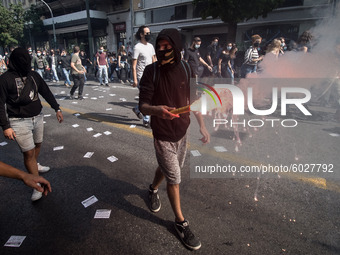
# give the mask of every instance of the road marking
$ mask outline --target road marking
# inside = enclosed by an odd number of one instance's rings
[[[151,130],[142,129],[138,128],[132,128],[127,124],[121,124],[109,122],[99,117],[91,115],[91,113],[84,114],[74,110],[65,107],[61,107],[61,111],[71,114],[79,113],[79,114],[87,119],[94,121],[100,122],[113,127],[132,133],[144,136],[149,138],[153,138]],[[296,173],[280,173],[281,175],[286,177],[295,181],[299,181],[310,184],[321,189],[333,191],[340,193],[340,186],[336,183],[326,180],[325,178],[309,177],[308,176]],[[250,165],[258,166],[265,163],[251,160],[229,153],[224,153],[222,154],[215,151],[208,147],[200,146],[196,144],[190,144],[187,146],[191,149],[199,149],[202,154],[207,154],[213,157],[222,159],[227,160],[234,163],[252,166]],[[41,102],[43,106],[48,107],[50,106],[45,102]]]

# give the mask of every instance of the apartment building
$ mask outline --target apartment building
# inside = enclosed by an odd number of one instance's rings
[[[3,4],[8,7],[10,3],[22,3],[27,9],[32,3],[44,9],[44,22],[52,42],[53,34],[53,24],[54,22],[58,48],[70,47],[77,44],[89,49],[89,32],[92,32],[93,52],[99,45],[103,45],[110,51],[116,51],[121,44],[129,46],[135,44],[134,35],[140,25],[148,25],[153,33],[153,43],[158,32],[165,28],[178,28],[183,35],[183,42],[188,46],[194,36],[200,36],[202,40],[202,50],[206,47],[214,36],[218,36],[222,42],[227,40],[228,26],[219,19],[208,18],[203,21],[200,16],[201,6],[194,6],[191,0],[45,0],[51,9],[54,16],[53,21],[48,7],[40,0],[3,0]],[[239,23],[237,28],[236,41],[241,47],[244,42],[249,41],[251,35],[258,32],[265,40],[269,41],[278,36],[282,36],[295,41],[302,32],[312,27],[319,21],[327,16],[327,11],[333,8],[337,0],[285,0],[283,7],[279,8],[268,14],[266,18],[253,19]],[[86,10],[86,1],[89,1],[89,21]]]

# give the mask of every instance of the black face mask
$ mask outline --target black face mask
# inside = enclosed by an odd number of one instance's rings
[[[157,58],[160,63],[162,64],[163,61],[168,62],[164,64],[166,64],[171,62],[171,59],[174,59],[174,50],[172,49],[169,49],[165,50],[157,50],[156,53]]]
[[[151,39],[151,35],[150,34],[146,34],[145,37],[145,39],[148,43]]]
[[[261,44],[259,42],[255,42],[254,45],[254,47],[257,47]]]

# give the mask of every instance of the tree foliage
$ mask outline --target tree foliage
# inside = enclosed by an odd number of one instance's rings
[[[21,3],[16,5],[12,4],[11,4],[9,9],[6,9],[1,3],[0,8],[0,45],[4,47],[5,47],[17,44],[21,40],[23,36],[24,20],[24,11]]]
[[[274,9],[279,7],[285,0],[193,0],[194,5],[199,6],[201,10],[200,14],[203,19],[205,19],[210,16],[213,18],[220,18],[224,22],[228,24],[229,29],[234,29],[235,31],[228,31],[236,35],[236,29],[237,23],[254,18],[262,17],[266,17],[268,13]]]

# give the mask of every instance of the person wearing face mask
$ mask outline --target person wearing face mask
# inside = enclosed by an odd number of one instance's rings
[[[109,66],[107,60],[107,56],[105,52],[104,53],[104,48],[105,47],[101,46],[98,51],[96,55],[96,62],[98,66],[99,76],[99,81],[101,86],[103,86],[103,76],[104,74],[104,78],[105,86],[109,86],[108,81],[108,68]]]
[[[257,33],[251,37],[252,40],[252,44],[248,49],[245,54],[244,58],[244,62],[241,67],[241,78],[246,78],[246,75],[250,73],[255,73],[257,69],[258,63],[260,61],[263,59],[263,56],[260,56],[258,51],[262,40],[261,35],[260,37]]]
[[[46,59],[42,54],[40,50],[37,50],[37,55],[32,58],[31,63],[32,71],[34,71],[34,70],[39,73],[42,78],[44,77],[45,70],[48,70],[49,68],[49,67],[48,63]]]
[[[199,78],[201,78],[203,74],[204,70],[203,66],[207,67],[210,72],[212,72],[212,67],[204,61],[200,54],[198,49],[200,48],[201,44],[201,40],[199,37],[195,37],[191,45],[187,50],[185,53],[184,60],[189,63],[190,67],[194,70],[195,75]]]
[[[181,60],[181,53],[182,45],[181,36],[177,29],[163,29],[159,34],[156,40],[156,55],[158,61],[146,67],[140,82],[140,87],[139,106],[142,113],[146,115],[151,115],[151,126],[153,134],[156,157],[159,165],[155,173],[153,181],[149,188],[149,209],[156,214],[161,208],[161,203],[158,193],[158,189],[164,179],[167,181],[167,192],[175,217],[175,229],[185,246],[191,249],[196,250],[200,248],[201,244],[197,237],[192,233],[189,227],[189,223],[184,217],[181,209],[179,187],[181,180],[181,168],[183,167],[187,146],[187,132],[190,122],[189,113],[177,114],[170,113],[171,110],[189,105],[190,103],[190,77],[194,77],[189,65],[185,62]],[[203,138],[201,139],[203,143],[209,143],[210,139],[210,135],[205,127],[201,113],[197,112],[194,114],[198,121]]]
[[[211,43],[207,48],[207,60],[209,65],[213,68],[214,72],[214,74],[217,74],[218,68],[218,63],[219,57],[221,53],[220,49],[218,45],[219,39],[218,37],[214,37]]]
[[[70,55],[67,54],[66,50],[62,50],[60,58],[59,57],[58,61],[62,69],[63,73],[65,77],[65,80],[64,85],[67,87],[71,87],[71,82],[69,77],[71,68],[71,59]]]
[[[138,42],[133,49],[132,63],[133,87],[139,87],[139,83],[144,71],[145,67],[150,64],[156,61],[156,57],[155,52],[153,45],[149,43],[151,36],[150,29],[146,26],[141,26],[136,33],[135,38],[140,41]],[[132,110],[136,115],[139,119],[143,119],[143,125],[148,128],[150,124],[150,115],[143,116],[139,109],[137,104]]]

